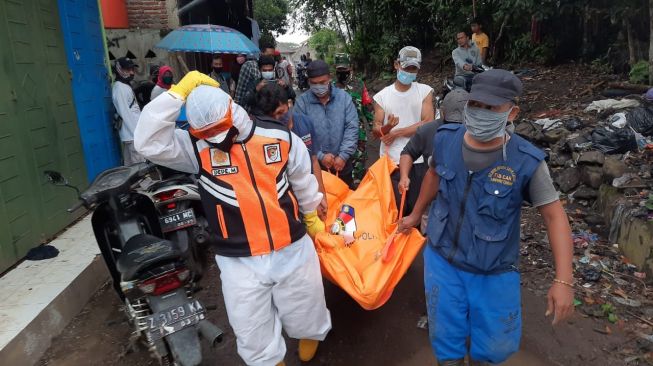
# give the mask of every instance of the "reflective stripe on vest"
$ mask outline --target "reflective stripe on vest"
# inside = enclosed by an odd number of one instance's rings
[[[262,255],[281,249],[304,236],[305,230],[298,214],[298,206],[290,185],[286,171],[291,143],[290,133],[284,126],[263,122],[257,122],[251,136],[241,143],[235,143],[228,153],[220,150],[201,140],[194,140],[196,154],[200,163],[199,184],[202,201],[211,228],[220,235],[216,250],[219,255],[240,257]]]

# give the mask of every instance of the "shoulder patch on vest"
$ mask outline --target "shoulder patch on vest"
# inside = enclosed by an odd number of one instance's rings
[[[275,143],[273,144],[268,144],[263,146],[265,155],[265,158],[266,164],[270,164],[282,162],[281,152],[281,148],[279,143]]]
[[[210,152],[211,160],[212,167],[219,167],[232,166],[231,161],[230,154],[219,149],[215,148],[210,148]]]

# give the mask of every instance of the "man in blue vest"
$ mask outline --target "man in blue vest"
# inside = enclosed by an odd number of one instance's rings
[[[554,188],[542,152],[521,137],[506,131],[507,122],[514,120],[520,111],[515,102],[522,92],[522,83],[516,76],[504,70],[495,69],[475,76],[464,115],[464,124],[446,124],[439,128],[434,141],[434,151],[414,209],[411,214],[401,220],[399,230],[404,231],[418,224],[426,206],[432,202],[427,230],[428,244],[424,251],[426,295],[430,338],[439,364],[443,366],[462,366],[467,353],[474,364],[501,363],[519,349],[521,333],[520,277],[518,270],[521,205],[526,201],[537,207],[545,222],[555,261],[555,271],[551,288],[548,294],[548,306],[545,316],[554,315],[553,324],[558,324],[573,313],[572,237],[566,214]]]

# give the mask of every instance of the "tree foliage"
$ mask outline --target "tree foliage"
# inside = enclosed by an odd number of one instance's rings
[[[288,16],[290,12],[289,0],[254,0],[254,16],[258,23],[260,28],[263,33],[268,33],[285,34],[288,27]]]
[[[290,0],[295,12],[294,17],[300,21],[306,30],[313,31],[326,27],[339,33],[356,59],[381,67],[387,67],[396,55],[397,50],[408,44],[436,52],[445,59],[456,46],[454,35],[462,30],[469,31],[469,25],[475,10],[491,40],[491,60],[496,63],[548,62],[575,59],[591,61],[597,58],[605,58],[615,65],[628,59],[629,49],[636,54],[637,59],[646,58],[649,38],[648,20],[648,1],[643,0],[401,0]]]
[[[335,30],[325,28],[317,31],[312,34],[308,41],[309,42],[309,46],[317,52],[317,58],[325,60],[329,64],[333,64],[335,54],[343,47],[344,43],[342,37]]]

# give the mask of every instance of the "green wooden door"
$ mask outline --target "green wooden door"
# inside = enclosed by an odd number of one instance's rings
[[[0,0],[0,74],[0,272],[24,256],[29,249],[47,240],[64,228],[75,218],[64,210],[75,202],[74,194],[69,189],[50,186],[42,175],[44,170],[57,170],[67,176],[71,183],[85,187],[87,183],[79,135],[72,98],[69,72],[66,62],[56,0]]]

